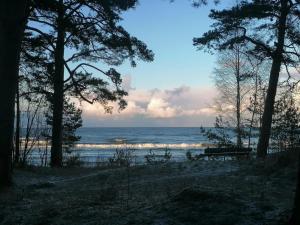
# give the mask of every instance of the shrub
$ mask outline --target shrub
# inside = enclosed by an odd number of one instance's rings
[[[81,161],[80,156],[79,154],[75,154],[77,155],[72,155],[67,157],[64,163],[64,166],[67,167],[78,167],[82,166],[83,162]]]
[[[186,157],[188,159],[186,160],[193,161],[201,159],[201,155],[199,153],[198,155],[196,154],[195,153],[194,157],[189,149],[186,153]]]
[[[172,155],[169,149],[167,148],[166,147],[164,154],[165,155],[158,155],[154,153],[152,149],[150,149],[148,154],[145,157],[146,163],[149,164],[153,164],[166,163],[170,161],[172,157]]]
[[[124,166],[129,167],[133,162],[133,156],[132,151],[133,153],[134,149],[116,149],[116,151],[113,157],[109,158],[109,163],[114,166],[118,166],[122,167]]]
[[[194,161],[194,157],[192,155],[191,151],[188,150],[186,153],[186,158],[190,161]]]

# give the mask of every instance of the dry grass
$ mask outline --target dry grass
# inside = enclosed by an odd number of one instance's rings
[[[258,224],[280,224],[280,221],[285,221],[291,209],[295,185],[296,173],[296,167],[293,163],[286,166],[273,165],[267,162],[243,161],[198,161],[194,162],[174,163],[160,165],[153,165],[133,167],[129,169],[125,168],[89,168],[52,169],[46,168],[15,171],[15,180],[16,184],[13,190],[8,191],[0,196],[0,223],[9,225],[16,224],[40,225],[53,224],[87,224],[120,225],[126,224],[147,225],[175,225],[183,224],[190,225],[207,224],[211,225]]]

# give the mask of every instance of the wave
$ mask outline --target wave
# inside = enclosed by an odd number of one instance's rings
[[[210,147],[212,146],[212,144],[204,143],[194,143],[190,144],[186,143],[170,144],[166,144],[158,143],[160,144],[152,143],[137,143],[135,144],[77,144],[74,146],[78,149],[116,149],[120,148],[131,149],[162,149],[166,148],[173,149],[196,149]]]
[[[211,143],[204,143],[206,142],[200,143],[124,143],[124,142],[120,140],[119,142],[111,143],[78,143],[74,145],[73,149],[76,150],[82,150],[86,149],[89,150],[104,149],[102,150],[109,149],[162,149],[166,149],[164,148],[173,149],[201,149],[209,147],[214,147],[215,145]],[[46,146],[51,149],[51,142],[49,141],[41,140],[37,141],[31,140],[27,143],[27,147],[30,148],[32,147],[36,149],[41,148],[45,148]],[[25,148],[25,143],[21,141],[21,148]]]

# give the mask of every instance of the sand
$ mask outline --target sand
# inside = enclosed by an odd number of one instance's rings
[[[15,187],[0,194],[0,224],[14,225],[19,224],[37,225],[58,224],[77,224],[130,225],[175,225],[180,224],[193,225],[200,224],[218,225],[283,224],[291,213],[296,182],[296,164],[278,160],[270,162],[258,162],[254,160],[228,161],[213,161],[199,161],[138,166],[127,168],[65,168],[61,169],[39,168],[19,169],[14,172]]]

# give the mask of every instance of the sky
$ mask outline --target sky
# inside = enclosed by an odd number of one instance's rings
[[[99,104],[90,105],[83,102],[83,125],[87,127],[149,127],[153,126],[160,127],[187,127],[212,126],[216,115],[211,107],[213,103],[216,93],[212,79],[212,72],[215,65],[215,56],[203,51],[198,51],[191,40],[195,37],[199,37],[208,30],[212,22],[208,17],[209,11],[212,5],[204,6],[200,8],[194,8],[188,0],[178,0],[172,3],[168,0],[140,0],[139,4],[135,9],[124,12],[121,24],[129,33],[146,43],[148,47],[155,53],[155,60],[150,63],[139,61],[137,67],[133,68],[127,63],[116,68],[123,76],[123,88],[130,94],[126,98],[129,107],[119,113],[116,106],[113,114],[106,114]]]

